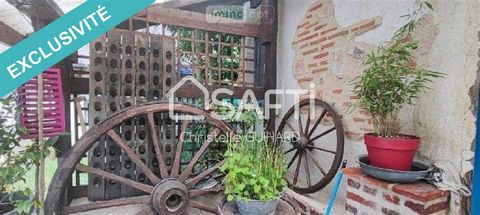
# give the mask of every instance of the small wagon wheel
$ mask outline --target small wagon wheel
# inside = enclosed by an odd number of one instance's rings
[[[183,144],[187,127],[193,120],[183,120],[179,126],[180,132],[177,148],[171,169],[167,171],[166,162],[161,152],[161,145],[158,132],[151,132],[155,153],[158,163],[159,173],[155,174],[117,132],[116,128],[124,122],[139,116],[146,116],[147,120],[146,125],[150,127],[150,131],[157,131],[154,114],[168,114],[171,104],[163,102],[154,102],[126,109],[106,119],[87,131],[82,137],[70,150],[67,156],[57,170],[50,185],[46,201],[46,214],[66,214],[131,204],[143,204],[151,206],[148,213],[159,214],[185,214],[188,206],[212,213],[218,213],[215,206],[198,201],[195,197],[218,192],[224,189],[219,185],[205,189],[196,188],[195,185],[213,175],[225,161],[221,160],[207,167],[201,172],[195,171],[200,158],[209,150],[211,143],[219,139],[221,135],[233,135],[231,129],[223,122],[215,118],[207,111],[184,104],[175,103],[172,108],[177,115],[204,116],[203,123],[211,128],[205,139],[188,164],[181,165]],[[88,203],[81,205],[69,206],[62,205],[61,198],[65,192],[66,182],[75,170],[97,176],[142,191],[145,195]],[[81,164],[80,161],[83,156],[103,134],[109,136],[128,156],[149,179],[143,183],[99,169]]]
[[[316,99],[314,100],[306,99],[291,107],[282,120],[277,131],[288,163],[288,170],[286,176],[287,182],[292,189],[300,193],[313,193],[323,188],[333,179],[341,164],[343,156],[344,146],[344,135],[343,126],[340,118],[331,106],[320,100]],[[298,116],[295,112],[295,107],[299,107]]]

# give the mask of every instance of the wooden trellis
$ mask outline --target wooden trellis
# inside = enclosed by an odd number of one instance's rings
[[[112,30],[90,44],[91,56],[90,106],[89,119],[89,125],[96,125],[103,119],[125,108],[143,103],[162,99],[165,92],[177,82],[177,68],[175,64],[175,43],[172,39],[157,35],[151,35],[139,32]],[[135,167],[132,162],[118,146],[108,137],[102,137],[97,142],[95,147],[89,151],[89,165],[99,169],[144,183],[148,180],[144,173]],[[155,159],[153,148],[151,142],[146,116],[141,116],[135,119],[125,122],[117,130],[127,142],[152,169],[157,169],[159,163]],[[95,176],[90,176],[88,187],[89,200],[97,200],[112,199],[140,194],[130,187],[118,184],[110,180],[105,180]],[[164,123],[158,127],[162,130],[161,134],[172,133],[174,128],[172,124],[167,124],[167,116],[156,115],[156,122]],[[164,152],[166,157],[172,158],[174,143],[166,142]]]

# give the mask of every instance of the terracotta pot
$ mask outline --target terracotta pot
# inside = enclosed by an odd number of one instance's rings
[[[382,168],[404,171],[409,171],[411,168],[415,154],[419,146],[421,141],[419,137],[408,135],[399,135],[396,137],[389,138],[387,137],[379,137],[373,133],[369,133],[364,135],[364,141],[367,147],[368,155],[371,165]]]

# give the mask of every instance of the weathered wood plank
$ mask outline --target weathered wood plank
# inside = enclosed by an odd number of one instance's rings
[[[230,33],[243,36],[256,37],[258,36],[258,32],[259,26],[250,24],[242,23],[242,20],[237,20],[225,18],[216,18],[212,21],[211,16],[200,13],[188,11],[177,9],[165,8],[158,5],[152,5],[148,10],[147,19],[139,17],[134,17],[134,20],[143,20],[152,22],[160,24],[175,25],[185,27],[217,32]]]
[[[10,46],[12,46],[24,39],[24,36],[9,26],[4,23],[0,21],[0,41]]]

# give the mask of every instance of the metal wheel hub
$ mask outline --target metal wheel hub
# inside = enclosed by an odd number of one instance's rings
[[[154,211],[158,214],[163,214],[167,215],[174,214],[184,214],[186,211],[189,197],[187,187],[181,182],[175,179],[165,179],[157,184],[154,189],[151,195],[151,205]]]

